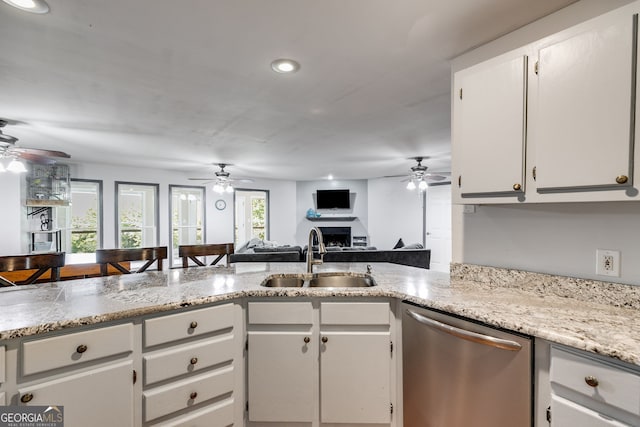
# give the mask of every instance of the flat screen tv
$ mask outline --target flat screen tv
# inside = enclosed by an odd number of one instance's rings
[[[333,190],[317,190],[317,201],[317,209],[350,209],[350,195],[348,189],[335,189]]]

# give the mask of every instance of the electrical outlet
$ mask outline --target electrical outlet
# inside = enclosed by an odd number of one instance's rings
[[[612,250],[596,249],[596,274],[604,276],[620,277],[620,251]]]
[[[463,204],[463,213],[466,214],[472,214],[476,212],[476,205],[469,205],[465,204],[464,206]]]

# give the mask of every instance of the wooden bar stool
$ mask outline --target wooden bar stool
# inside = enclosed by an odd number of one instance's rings
[[[157,270],[161,271],[163,267],[163,259],[167,259],[167,246],[161,247],[136,248],[130,249],[100,249],[96,250],[96,262],[100,264],[101,276],[108,276],[108,265],[112,266],[123,274],[140,273],[145,271],[155,262],[157,262]],[[148,261],[136,271],[131,271],[119,264],[121,262],[129,262],[132,261]]]
[[[65,252],[52,253],[28,255],[8,256],[0,257],[0,272],[10,272],[24,270],[37,270],[24,280],[15,283],[1,276],[0,277],[0,286],[7,286],[26,285],[34,283],[43,274],[50,269],[51,273],[50,282],[60,281],[60,268],[64,266],[65,262]]]
[[[226,257],[227,267],[230,264],[229,255],[234,253],[234,243],[225,243],[221,244],[212,244],[190,245],[183,245],[179,246],[179,256],[182,257],[183,268],[189,267],[189,258],[198,266],[205,266],[205,264],[196,257],[201,256],[217,255],[217,256],[210,265],[216,265],[225,255]]]

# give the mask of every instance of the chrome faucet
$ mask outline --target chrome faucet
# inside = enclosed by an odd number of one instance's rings
[[[322,233],[318,227],[314,227],[310,229],[309,235],[307,251],[306,264],[306,269],[307,273],[312,273],[313,265],[319,265],[323,263],[323,256],[326,252],[325,246],[323,242],[323,237]],[[318,252],[321,258],[317,259],[314,259],[313,252],[313,235],[315,232],[318,242]]]

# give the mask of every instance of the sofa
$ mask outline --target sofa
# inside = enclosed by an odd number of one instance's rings
[[[385,262],[427,269],[430,265],[430,249],[425,249],[420,245],[411,245],[388,250],[380,250],[375,247],[328,247],[323,259],[327,262]],[[305,262],[307,249],[299,246],[281,246],[249,241],[230,256],[230,263],[253,262]]]

